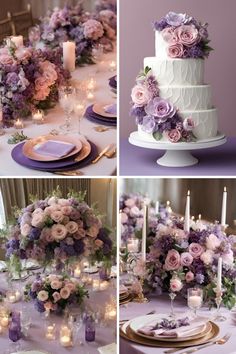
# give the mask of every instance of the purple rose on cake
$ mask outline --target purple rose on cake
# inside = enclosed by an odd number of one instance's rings
[[[184,24],[189,21],[189,17],[185,14],[180,13],[178,14],[174,12],[169,12],[166,16],[166,21],[170,26],[174,26],[176,27],[181,25]]]
[[[156,117],[158,122],[164,122],[169,118],[171,118],[175,115],[176,111],[176,110],[172,104],[166,100],[159,97],[157,97],[148,103],[148,104],[146,108],[146,112],[150,115]]]

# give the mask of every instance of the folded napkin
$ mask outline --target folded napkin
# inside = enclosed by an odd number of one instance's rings
[[[166,337],[175,338],[179,338],[193,335],[200,332],[204,330],[206,325],[206,319],[200,318],[198,319],[192,320],[189,324],[185,324],[176,328],[171,329],[167,328],[164,327],[160,328],[156,320],[142,327],[138,330],[138,332],[147,336],[158,337],[164,336]]]
[[[99,347],[98,350],[100,354],[116,354],[117,352],[117,344],[115,343],[114,343],[101,347]]]
[[[49,140],[45,142],[41,144],[41,143],[34,146],[34,150],[38,153],[42,155],[48,156],[59,157],[57,158],[63,157],[69,154],[75,147],[75,145],[70,143],[58,141],[50,140]]]
[[[117,105],[115,104],[110,104],[112,105],[108,105],[104,107],[105,112],[107,113],[116,115],[117,113]]]

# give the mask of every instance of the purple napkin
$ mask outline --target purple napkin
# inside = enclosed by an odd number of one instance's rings
[[[59,158],[68,155],[75,147],[75,145],[70,143],[65,142],[61,142],[52,140],[49,140],[41,144],[37,144],[34,148],[34,150],[38,153],[42,155],[57,157]]]
[[[88,106],[87,110],[86,108],[85,116],[87,119],[98,124],[100,124],[110,126],[117,126],[116,119],[112,118],[104,117],[98,114],[93,111],[93,105],[90,106]]]
[[[108,105],[104,107],[106,113],[112,114],[116,115],[117,113],[117,105],[115,104],[110,104],[112,105]]]

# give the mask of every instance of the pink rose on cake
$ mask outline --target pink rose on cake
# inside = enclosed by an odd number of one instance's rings
[[[184,119],[183,124],[183,128],[187,131],[192,131],[194,128],[195,127],[195,123],[191,117]]]
[[[178,37],[175,32],[175,28],[171,27],[166,27],[168,28],[163,29],[161,33],[163,38],[166,42],[170,44],[174,44],[178,43]]]
[[[181,134],[179,130],[177,129],[174,129],[170,130],[168,133],[167,131],[167,136],[169,140],[173,143],[177,143],[181,138]]]
[[[168,52],[168,55],[172,58],[182,58],[184,55],[184,48],[182,44],[181,43],[177,43],[172,45],[171,45],[167,48]]]
[[[186,46],[192,46],[197,43],[199,39],[199,35],[198,31],[196,27],[192,25],[183,25],[181,26],[176,28],[175,33],[179,40],[179,44],[180,43]]]
[[[147,104],[152,98],[152,96],[148,89],[144,86],[140,84],[139,84],[135,86],[134,87],[132,90],[131,96],[133,103],[137,106],[143,106]]]
[[[180,260],[180,256],[179,252],[173,249],[168,251],[167,256],[165,260],[165,264],[164,266],[167,271],[176,270],[180,268],[181,264]]]

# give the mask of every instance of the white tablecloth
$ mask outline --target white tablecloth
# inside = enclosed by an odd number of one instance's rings
[[[116,60],[116,52],[104,54],[104,61],[96,65],[91,65],[84,67],[78,67],[72,74],[72,78],[78,80],[88,79],[91,76],[96,78],[97,86],[95,93],[95,100],[105,102],[115,102],[116,100],[115,95],[111,91],[108,84],[108,79],[116,73],[109,71],[109,64],[111,60]],[[0,175],[5,176],[53,176],[53,173],[43,172],[26,168],[16,163],[11,157],[11,151],[15,145],[9,145],[7,141],[11,134],[12,134],[17,130],[14,128],[6,129],[6,134],[0,137]],[[31,121],[25,121],[24,134],[31,138],[48,134],[51,130],[56,129],[65,122],[65,115],[58,103],[53,109],[49,110],[45,118],[45,123],[41,125],[36,125]],[[90,140],[98,147],[98,151],[101,152],[103,148],[109,144],[116,144],[117,138],[116,133],[116,129],[112,127],[107,131],[102,133],[96,132],[93,128],[99,124],[93,123],[84,118],[83,117],[81,124],[81,134],[85,135]],[[116,158],[109,159],[104,157],[96,164],[91,164],[88,166],[81,169],[81,170],[85,176],[105,176],[114,175],[116,172]],[[78,127],[78,121],[75,115],[72,115],[72,122],[74,126],[74,130],[73,134],[77,135]]]

